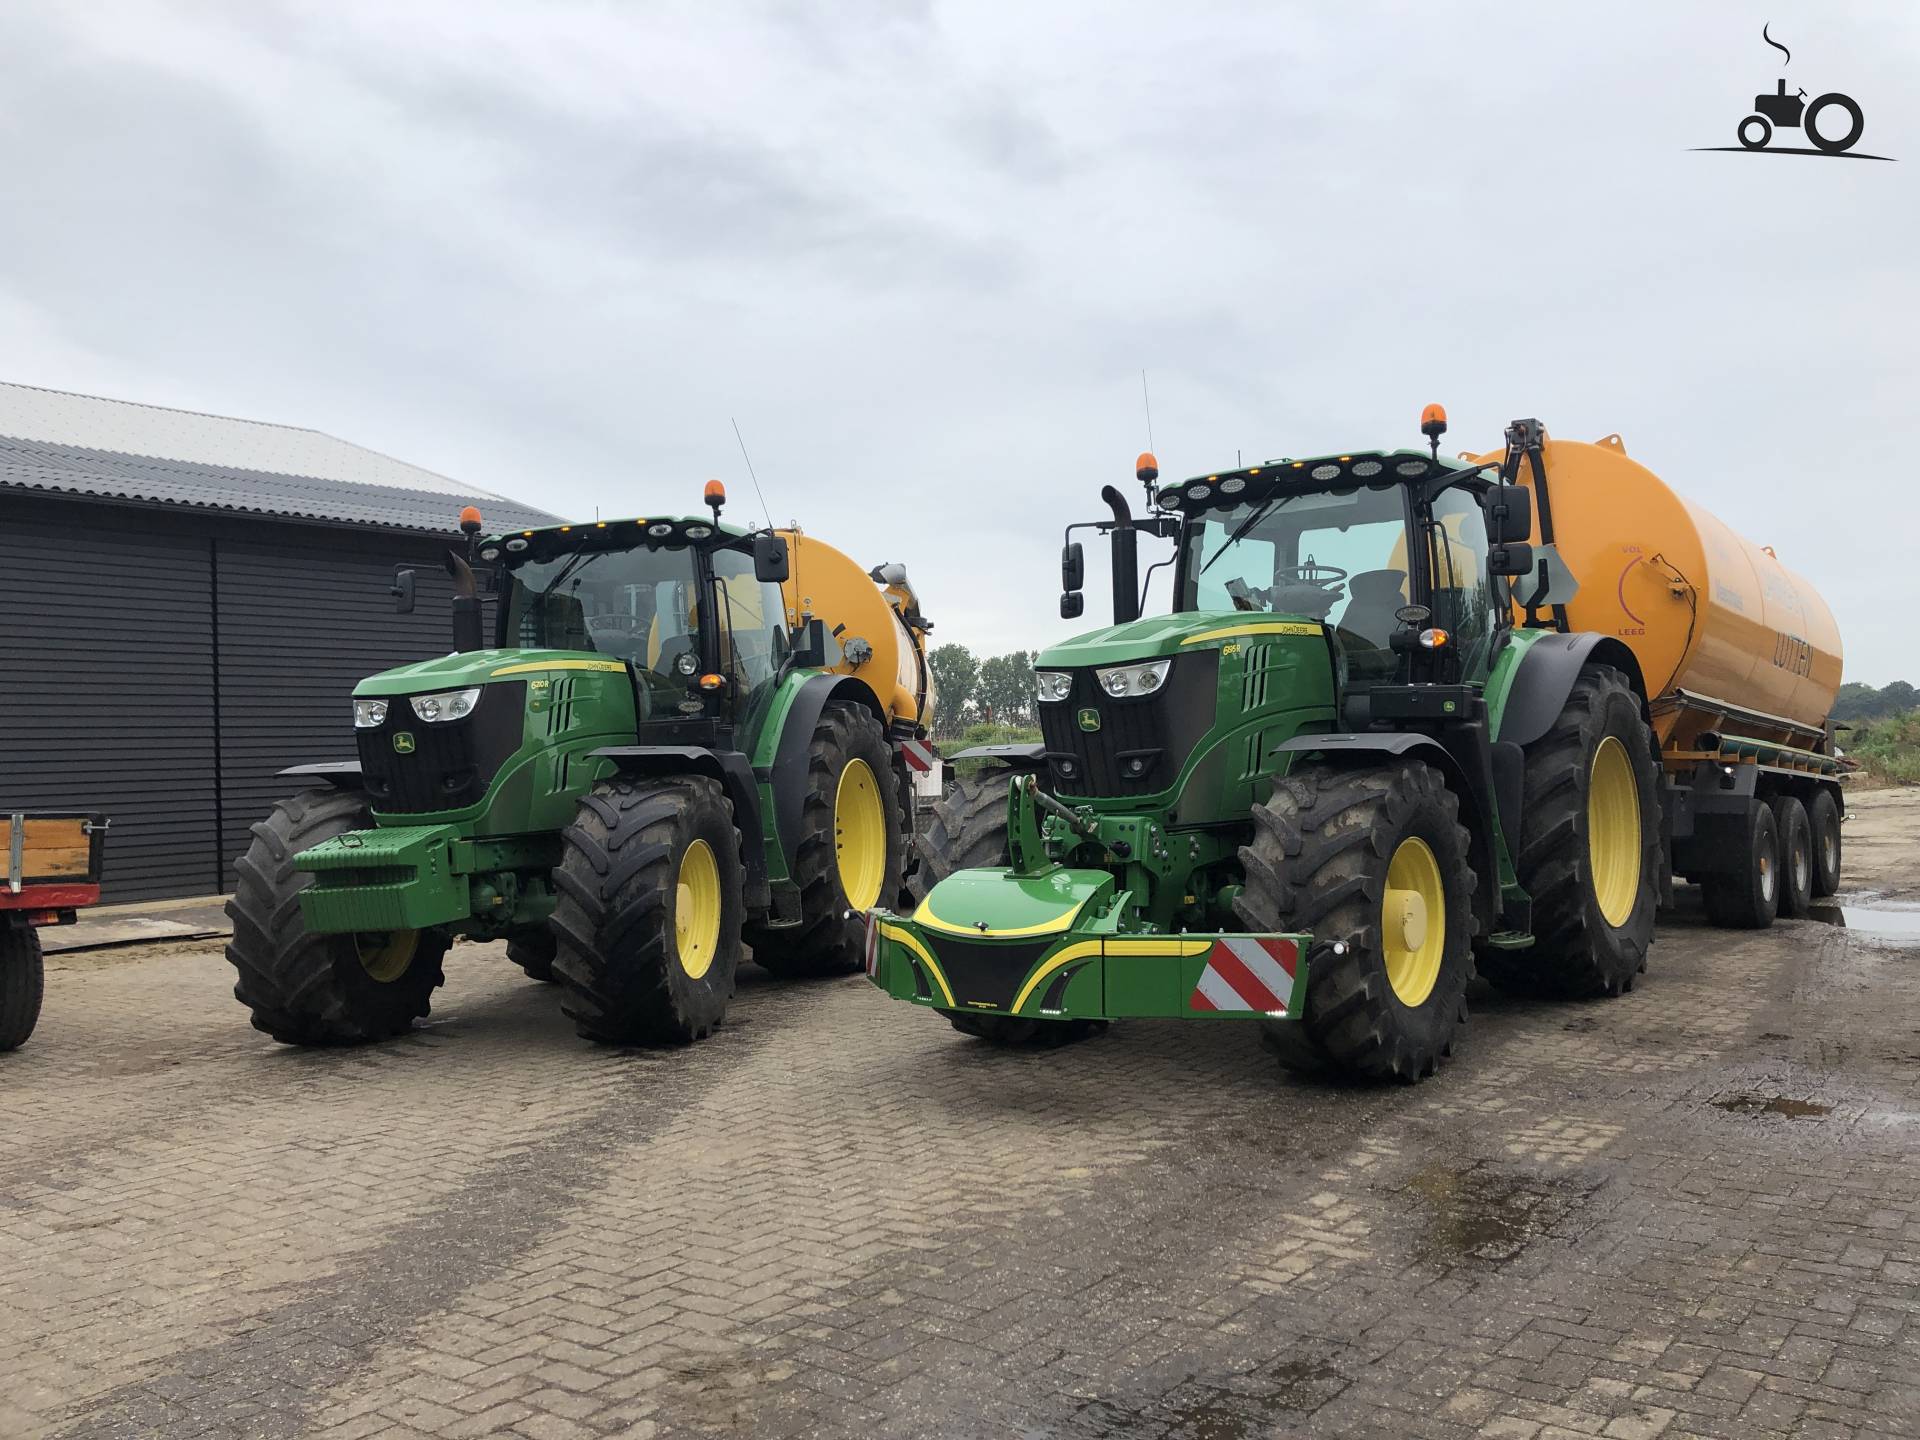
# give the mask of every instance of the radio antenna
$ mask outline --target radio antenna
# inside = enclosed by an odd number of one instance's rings
[[[767,505],[736,419],[730,416],[730,422],[734,431],[757,496],[761,502],[769,530],[775,529],[771,516],[770,509]]]
[[[1143,400],[1148,437],[1148,450],[1157,453],[1157,448],[1154,443],[1151,415],[1150,397],[1148,389],[1147,371],[1143,368],[1141,372]]]

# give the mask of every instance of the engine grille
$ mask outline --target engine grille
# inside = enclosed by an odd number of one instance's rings
[[[392,697],[384,725],[355,732],[364,784],[373,809],[386,814],[418,814],[458,809],[477,803],[502,765],[521,744],[526,701],[524,681],[485,685],[476,711],[463,719],[431,724],[417,719],[406,697]],[[412,750],[396,750],[396,735],[411,734]]]
[[[1214,724],[1219,653],[1210,649],[1176,657],[1162,687],[1151,696],[1120,700],[1105,694],[1091,668],[1072,670],[1072,690],[1066,702],[1039,703],[1038,708],[1054,793],[1089,797],[1147,795],[1170,787],[1182,762]],[[1099,728],[1083,730],[1079,716],[1089,709],[1099,715]]]

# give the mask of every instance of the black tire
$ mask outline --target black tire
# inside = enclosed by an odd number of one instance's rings
[[[1254,839],[1240,850],[1246,883],[1234,909],[1251,932],[1309,932],[1318,943],[1344,941],[1344,955],[1323,954],[1310,968],[1302,1017],[1265,1025],[1284,1066],[1311,1069],[1322,1062],[1347,1075],[1412,1082],[1431,1074],[1451,1051],[1466,1013],[1464,993],[1474,971],[1470,921],[1475,878],[1468,861],[1469,834],[1458,822],[1458,802],[1437,770],[1417,760],[1401,760],[1373,769],[1307,763],[1276,783],[1269,803],[1253,810]],[[1435,867],[1444,904],[1437,968],[1423,997],[1411,1004],[1396,993],[1387,968],[1384,912],[1389,866],[1404,844],[1421,841]]]
[[[1701,884],[1706,915],[1711,924],[1726,928],[1753,929],[1769,928],[1776,916],[1778,905],[1778,839],[1773,810],[1765,804],[1754,800],[1749,806],[1742,832],[1728,849],[1743,860],[1736,869],[1706,874]]]
[[[0,1054],[16,1049],[30,1037],[36,1026],[41,1009],[44,990],[44,962],[37,930],[31,926],[0,919]]]
[[[554,876],[557,899],[550,923],[556,942],[554,971],[563,989],[562,1008],[583,1038],[610,1044],[683,1044],[705,1038],[721,1023],[734,990],[740,956],[744,890],[739,838],[731,806],[719,782],[701,776],[668,780],[612,779],[594,786],[579,802],[574,823],[563,832],[563,859]],[[683,889],[696,845],[704,845],[717,887],[718,923],[709,943],[683,961],[678,929],[684,893],[692,904],[693,889]]]
[[[778,977],[795,978],[852,973],[862,967],[864,951],[864,912],[898,895],[905,868],[907,837],[897,796],[886,793],[894,775],[893,756],[879,721],[862,705],[834,700],[825,706],[810,743],[807,793],[804,802],[801,837],[793,864],[794,878],[801,888],[802,924],[777,930],[755,926],[747,932],[755,962]],[[865,896],[849,897],[838,857],[836,803],[843,774],[855,761],[865,765],[881,791],[885,844],[878,886]]]
[[[526,932],[508,939],[507,957],[533,980],[545,983],[557,983],[554,965],[557,943],[551,932]]]
[[[1796,796],[1778,793],[1768,801],[1773,812],[1780,859],[1777,887],[1777,915],[1787,918],[1805,918],[1810,911],[1814,866],[1810,821],[1804,805]]]
[[[1840,806],[1832,790],[1823,785],[1817,789],[1808,807],[1808,817],[1812,842],[1813,866],[1812,894],[1816,897],[1825,898],[1836,894],[1840,888],[1843,844]]]
[[[431,930],[384,935],[308,934],[296,896],[311,883],[311,874],[293,869],[293,856],[341,833],[373,827],[371,814],[362,795],[328,788],[303,792],[276,804],[269,818],[251,827],[252,842],[236,863],[237,887],[225,910],[234,926],[225,954],[239,973],[234,996],[251,1009],[253,1025],[282,1043],[313,1046],[357,1044],[401,1034],[429,1012],[432,992],[443,982],[442,962],[449,943],[446,934]],[[404,966],[383,978],[376,971]]]
[[[1029,1045],[1039,1048],[1051,1048],[1084,1040],[1105,1032],[1109,1022],[1097,1020],[1051,1020],[1009,1016],[984,1015],[945,1011],[953,1029],[965,1035],[1007,1048]]]
[[[1016,771],[998,765],[970,779],[957,779],[934,807],[926,831],[915,839],[919,862],[908,884],[916,906],[937,883],[958,870],[1005,867],[1009,862],[1006,815],[1008,796]]]
[[[1771,124],[1766,118],[1754,113],[1742,120],[1737,129],[1737,137],[1742,147],[1749,150],[1764,149],[1770,140],[1773,132]],[[1757,139],[1749,139],[1749,127],[1758,125],[1759,133]]]
[[[1480,956],[1480,971],[1503,989],[1560,996],[1617,995],[1632,988],[1653,943],[1660,884],[1661,851],[1656,762],[1639,701],[1624,675],[1608,665],[1584,664],[1559,716],[1544,736],[1526,747],[1522,825],[1516,861],[1517,877],[1532,899],[1533,946],[1520,950],[1486,948]],[[1595,779],[1604,748],[1611,764],[1623,759],[1637,805],[1640,869],[1631,898],[1612,894],[1617,924],[1610,921],[1598,887],[1603,872],[1594,864]],[[1604,844],[1608,812],[1599,811]],[[1614,821],[1631,827],[1631,818]]]
[[[1812,145],[1823,153],[1834,154],[1843,153],[1854,145],[1863,134],[1864,118],[1860,106],[1849,96],[1836,92],[1817,96],[1808,106],[1802,118],[1803,131]],[[1831,139],[1822,136],[1817,127],[1817,115],[1828,107],[1839,107],[1846,112],[1850,120],[1849,128],[1841,137]]]

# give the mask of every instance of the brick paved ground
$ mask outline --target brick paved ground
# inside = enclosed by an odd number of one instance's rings
[[[432,1023],[408,1040],[346,1054],[285,1051],[249,1030],[215,950],[77,958],[52,974],[42,1031],[0,1071],[0,1437],[768,1435],[1611,1437],[1920,1435],[1920,951],[1805,922],[1745,938],[1681,918],[1666,926],[1644,987],[1619,1002],[1560,1006],[1480,997],[1465,1050],[1434,1084],[1354,1092],[1280,1077],[1241,1027],[1136,1024],[1062,1053],[999,1053],[884,999],[860,982],[745,985],[731,1025],[711,1043],[680,1053],[604,1052],[574,1040],[553,999],[488,948],[461,948]],[[1855,887],[1919,898],[1920,794],[1869,797],[1848,834]]]

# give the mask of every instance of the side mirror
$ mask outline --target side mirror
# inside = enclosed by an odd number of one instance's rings
[[[1534,568],[1534,550],[1530,544],[1523,542],[1508,542],[1490,547],[1488,557],[1488,571],[1494,575],[1512,577],[1530,575]]]
[[[410,613],[415,609],[417,574],[412,568],[396,568],[389,590],[394,600],[394,608],[397,613]]]
[[[1085,565],[1083,545],[1079,542],[1070,542],[1063,547],[1061,572],[1063,592],[1078,592],[1084,588]]]
[[[1489,543],[1494,546],[1506,545],[1529,540],[1533,528],[1532,492],[1522,485],[1499,485],[1487,492],[1484,504]]]
[[[1078,619],[1084,612],[1084,597],[1080,592],[1071,591],[1061,594],[1059,609],[1061,619]]]
[[[756,580],[763,583],[785,583],[789,577],[789,553],[786,538],[773,534],[761,534],[754,537],[753,552]]]

